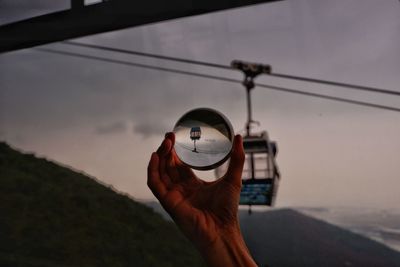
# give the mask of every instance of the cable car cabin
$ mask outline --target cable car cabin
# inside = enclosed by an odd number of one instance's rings
[[[280,177],[280,173],[277,165],[275,159],[277,152],[277,146],[276,142],[270,141],[266,132],[263,132],[258,135],[245,136],[243,139],[243,143],[245,154],[245,162],[242,177],[242,187],[240,195],[240,205],[264,205],[273,206],[278,187]],[[214,170],[216,178],[222,177],[226,172],[228,167],[228,163],[225,163]]]
[[[246,157],[242,179],[242,188],[240,196],[240,205],[273,205],[275,199],[280,177],[280,174],[275,159],[277,152],[277,146],[275,142],[270,141],[266,132],[262,132],[260,135],[244,136],[243,143]]]
[[[199,140],[201,136],[201,128],[199,127],[192,127],[190,131],[190,139],[193,140]]]

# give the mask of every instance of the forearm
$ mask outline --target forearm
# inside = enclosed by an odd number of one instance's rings
[[[210,246],[203,248],[199,249],[205,261],[209,267],[219,267],[223,266],[240,267],[253,267],[257,266],[255,262],[251,256],[249,251],[244,241],[239,229],[234,231],[227,234],[221,234],[219,238]]]

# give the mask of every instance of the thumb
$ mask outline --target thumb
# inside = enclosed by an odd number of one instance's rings
[[[240,135],[236,135],[234,139],[232,151],[231,152],[231,156],[228,169],[223,179],[227,181],[232,184],[240,187],[241,186],[242,174],[245,157],[245,155],[243,147],[243,141],[241,136]]]

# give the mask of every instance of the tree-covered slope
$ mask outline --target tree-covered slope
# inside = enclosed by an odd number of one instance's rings
[[[166,221],[151,209],[123,195],[117,193],[83,174],[58,165],[45,159],[36,158],[34,155],[21,153],[11,148],[6,143],[0,143],[0,266],[170,266],[203,266],[200,257],[192,246],[171,222]]]

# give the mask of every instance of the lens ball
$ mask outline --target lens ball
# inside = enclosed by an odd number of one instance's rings
[[[193,169],[200,170],[210,170],[219,166],[228,159],[232,149],[234,134],[231,124],[227,118],[221,113],[215,110],[207,108],[200,108],[189,111],[179,119],[174,128],[175,138],[175,150],[177,155],[182,162]]]

